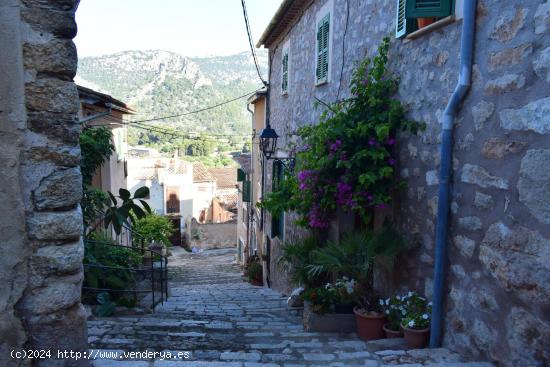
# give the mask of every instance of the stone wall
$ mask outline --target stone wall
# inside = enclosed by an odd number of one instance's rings
[[[200,224],[193,218],[191,226],[191,248],[195,247],[199,249],[206,249],[223,248],[236,247],[237,243],[237,225],[236,221],[232,221],[223,223],[216,223]]]
[[[550,163],[550,146],[548,142],[550,102],[550,2],[539,0],[478,0],[473,85],[457,118],[453,157],[453,190],[445,320],[445,345],[472,357],[493,359],[506,366],[530,365],[541,366],[550,360],[550,310],[548,305],[550,273],[550,178],[547,167]],[[411,41],[393,39],[390,54],[391,67],[401,78],[399,96],[412,118],[426,122],[427,130],[418,137],[401,136],[399,140],[400,161],[399,174],[408,182],[408,187],[396,201],[393,209],[396,221],[410,239],[418,243],[418,247],[399,262],[395,275],[380,275],[378,283],[385,294],[412,288],[431,297],[433,269],[441,123],[442,113],[458,79],[461,22],[458,21]],[[326,1],[318,0],[307,8],[300,19],[270,51],[271,63],[270,123],[282,137],[281,145],[292,145],[290,134],[300,126],[317,122],[322,109],[314,107],[314,97],[329,102],[346,96],[352,70],[365,56],[372,56],[383,37],[394,32],[395,2],[351,1],[345,41],[343,37],[346,26],[346,0],[334,0],[331,79],[327,84],[315,87],[315,14]],[[290,71],[288,96],[280,96],[281,46],[290,38]],[[287,221],[287,237],[297,230]]]
[[[77,90],[72,78],[76,75],[77,55],[72,39],[76,33],[75,12],[78,0],[53,1],[45,0],[3,0],[0,6],[0,21],[2,25],[0,44],[2,51],[0,73],[0,132],[2,189],[0,193],[4,208],[0,230],[2,234],[0,269],[0,332],[2,336],[0,347],[0,364],[4,366],[30,365],[30,360],[10,359],[10,350],[19,348],[52,350],[52,359],[36,360],[33,365],[54,366],[87,365],[86,361],[57,360],[56,350],[87,351],[86,318],[80,299],[82,276],[82,216],[79,204],[81,195],[80,152],[78,141],[80,130],[77,118],[79,103]]]

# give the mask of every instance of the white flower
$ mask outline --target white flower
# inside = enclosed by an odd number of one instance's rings
[[[413,296],[413,292],[408,292],[408,297],[412,297]]]
[[[379,302],[379,304],[383,306],[384,304],[384,300],[380,299]]]
[[[414,320],[410,320],[408,323],[408,326],[412,328],[413,326],[414,328],[415,324]]]
[[[422,317],[425,321],[426,320],[429,318],[429,315],[427,314],[423,314]]]
[[[403,314],[401,315],[406,315],[406,312],[403,308],[401,313]]]
[[[396,296],[396,297],[397,300],[401,300],[401,297],[400,296]]]
[[[385,304],[388,305],[389,305],[390,301],[389,297],[387,300],[386,298]]]
[[[387,309],[385,313],[389,315],[390,313],[389,309],[388,311]]]
[[[429,302],[428,305],[428,307],[431,307],[432,306],[432,302]]]

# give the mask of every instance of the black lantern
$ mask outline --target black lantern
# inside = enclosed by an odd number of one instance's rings
[[[268,161],[274,153],[275,154],[277,143],[278,136],[274,129],[272,129],[269,125],[263,129],[260,135],[260,149],[263,154]]]

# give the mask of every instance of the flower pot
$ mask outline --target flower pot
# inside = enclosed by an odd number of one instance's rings
[[[263,280],[261,279],[252,279],[251,282],[252,285],[257,286],[263,286]]]
[[[428,17],[430,18],[417,18],[417,22],[418,28],[419,29],[423,28],[435,22],[437,18],[433,17]]]
[[[399,338],[403,337],[403,334],[401,330],[393,330],[389,328],[389,324],[385,324],[383,327],[383,329],[385,333],[386,338]]]
[[[417,349],[420,348],[425,348],[428,344],[428,340],[429,336],[430,328],[422,329],[413,329],[403,326],[404,336],[406,344],[409,348]]]
[[[387,321],[385,315],[376,313],[372,314],[366,314],[359,312],[357,308],[354,308],[354,313],[356,317],[357,328],[357,332],[360,338],[364,340],[371,340],[380,339],[384,338],[385,334],[383,328],[384,325]]]
[[[335,313],[338,314],[353,314],[353,309],[354,307],[352,303],[338,303],[340,304],[335,304]]]

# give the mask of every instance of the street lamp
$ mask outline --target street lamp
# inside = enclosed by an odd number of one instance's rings
[[[269,160],[273,154],[275,154],[278,136],[274,129],[272,129],[269,125],[261,131],[260,137],[260,149],[265,158]]]

